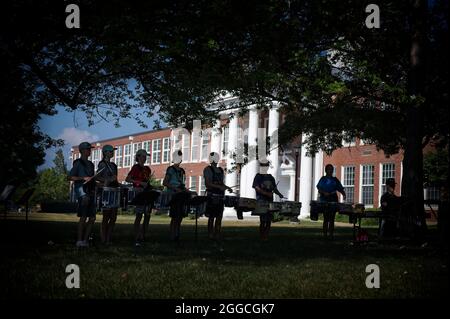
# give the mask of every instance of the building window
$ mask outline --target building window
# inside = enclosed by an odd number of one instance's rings
[[[122,150],[122,146],[120,145],[118,146],[116,146],[117,150],[115,152],[115,162],[118,168],[121,168],[122,166],[122,154],[123,156]]]
[[[204,183],[204,178],[203,176],[199,176],[199,196],[204,196],[206,191],[205,182]]]
[[[149,155],[150,153],[150,145],[151,141],[144,141],[142,144],[142,149],[144,149]],[[146,165],[150,164],[150,156],[147,156],[146,162],[145,163]]]
[[[209,133],[207,130],[203,130],[205,131],[202,131],[202,136],[201,155],[201,161],[208,161],[208,155],[209,137]]]
[[[199,158],[200,142],[200,131],[196,130],[192,132],[192,138],[191,159],[192,162],[198,162]]]
[[[92,161],[94,165],[95,170],[97,170],[99,161],[100,161],[101,153],[101,149],[94,149],[92,152]]]
[[[133,146],[133,154],[132,152],[133,158],[134,158],[138,150],[142,149],[142,143],[134,143]]]
[[[354,197],[355,177],[355,166],[344,166],[343,169],[343,173],[342,182],[346,195],[346,201],[349,202],[353,203],[354,201]]]
[[[161,139],[157,139],[152,141],[152,164],[160,164],[161,150]]]
[[[170,138],[164,138],[163,141],[163,147],[162,162],[164,163],[168,163],[170,160]]]
[[[426,200],[439,200],[440,198],[440,191],[438,187],[434,186],[430,186],[426,188],[425,187],[424,198]]]
[[[190,182],[189,187],[190,191],[198,192],[197,191],[197,176],[190,176]]]
[[[354,136],[353,138],[346,140],[348,139],[344,139],[342,143],[343,147],[352,147],[356,145],[356,139]]]
[[[130,144],[126,144],[125,146],[124,144],[124,167],[130,167],[132,162],[131,161],[131,146]]]
[[[221,153],[222,158],[226,158],[228,154],[228,150],[229,132],[229,128],[230,127],[227,126],[223,127],[222,142],[222,155]]]
[[[190,156],[190,136],[186,134],[183,134],[183,145],[182,149],[183,157],[183,162],[189,162]]]
[[[362,168],[362,176],[361,191],[361,195],[362,203],[365,205],[372,206],[374,202],[374,169],[374,165],[363,165]]]
[[[380,194],[384,194],[386,191],[386,180],[389,178],[395,178],[395,164],[393,163],[385,163],[387,164],[382,164],[381,171],[382,169],[381,182],[381,190]]]

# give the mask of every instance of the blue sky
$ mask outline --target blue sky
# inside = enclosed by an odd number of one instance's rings
[[[103,120],[91,126],[88,125],[85,113],[80,111],[70,112],[60,106],[55,109],[59,112],[53,116],[42,116],[42,118],[38,123],[40,129],[51,137],[57,139],[59,138],[65,140],[65,145],[63,149],[64,154],[67,165],[70,152],[70,148],[74,145],[78,145],[82,141],[86,141],[93,142],[97,140],[101,140],[119,136],[138,133],[144,131],[153,129],[153,118],[147,121],[148,128],[141,127],[134,119],[121,119],[119,128],[115,127],[113,121],[107,122]],[[53,166],[53,161],[57,148],[50,148],[46,153],[45,164],[40,167],[39,170]],[[70,165],[67,166],[70,170]]]

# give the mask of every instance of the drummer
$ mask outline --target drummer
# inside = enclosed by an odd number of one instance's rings
[[[146,159],[149,154],[143,148],[137,151],[135,158],[136,163],[131,169],[126,178],[126,182],[133,184],[133,187],[138,189],[142,191],[147,188],[149,188],[149,181],[151,177],[151,170],[149,166],[145,166]],[[142,205],[136,205],[134,210],[136,215],[134,224],[135,238],[135,246],[140,247],[145,240],[145,236],[147,231],[150,219],[151,214],[152,206]],[[143,224],[141,226],[141,221],[144,214]]]
[[[342,185],[338,178],[333,175],[334,167],[330,164],[326,164],[325,169],[326,175],[321,177],[321,178],[316,186],[320,195],[320,201],[325,202],[331,202],[338,203],[338,197],[337,192],[341,193],[345,202],[346,198],[346,194]],[[324,219],[323,224],[323,233],[325,238],[333,239],[334,231],[334,224],[336,212],[336,209],[328,209],[323,212]]]
[[[218,166],[219,158],[219,154],[215,152],[210,152],[209,159],[210,165],[203,170],[203,173],[208,200],[206,208],[206,215],[208,218],[208,233],[209,239],[213,240],[220,239],[221,224],[224,208],[224,194],[227,189],[231,194],[232,189],[224,184],[224,172],[222,168]]]
[[[172,156],[173,160],[173,164],[167,168],[163,184],[167,189],[168,192],[172,193],[172,198],[170,202],[170,207],[169,214],[171,218],[170,227],[170,232],[171,240],[179,243],[181,223],[186,213],[187,202],[190,197],[190,192],[186,189],[185,182],[186,178],[184,169],[180,167],[182,160],[182,152],[179,150],[173,152]]]
[[[117,149],[110,145],[104,145],[102,149],[103,159],[98,163],[97,175],[97,179],[100,183],[100,186],[107,187],[118,187],[119,185],[117,179],[118,172],[117,165],[113,162],[111,162],[111,159],[114,155],[114,150]],[[101,226],[101,241],[103,244],[110,245],[111,241],[112,234],[115,224],[117,218],[117,214],[118,208],[102,208],[103,219]]]
[[[275,179],[272,175],[267,172],[270,166],[270,162],[266,160],[259,160],[260,168],[260,173],[256,174],[252,186],[256,192],[256,197],[257,201],[273,202],[273,194],[277,194],[280,198],[284,198],[277,188]],[[270,231],[272,219],[272,215],[269,211],[266,214],[260,215],[260,236],[261,240],[266,241],[268,237]]]
[[[93,148],[89,142],[83,142],[78,146],[81,156],[81,157],[73,162],[73,166],[69,174],[69,180],[73,182],[75,195],[78,203],[77,214],[79,218],[77,239],[76,246],[79,247],[88,247],[89,245],[88,239],[89,239],[92,228],[96,218],[95,196],[94,169],[95,171],[94,164],[88,159],[91,154],[91,149]]]

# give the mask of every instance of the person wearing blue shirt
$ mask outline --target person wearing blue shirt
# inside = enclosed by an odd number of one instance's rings
[[[338,197],[337,192],[342,193],[344,201],[346,198],[346,194],[344,189],[339,179],[333,176],[334,167],[329,163],[325,168],[326,175],[321,178],[316,186],[318,190],[320,197],[320,202],[331,202],[338,203]],[[324,220],[323,223],[323,233],[325,238],[330,237],[328,238],[333,239],[334,231],[334,225],[336,210],[331,204],[330,208],[323,211]]]
[[[171,239],[176,242],[178,242],[180,237],[180,232],[182,219],[186,216],[187,212],[186,207],[187,207],[187,203],[190,197],[190,192],[186,189],[185,182],[186,178],[184,169],[180,167],[182,160],[182,152],[180,150],[173,152],[173,165],[167,168],[165,177],[163,183],[167,190],[172,193],[172,197],[170,204],[169,216],[171,217],[170,228]]]

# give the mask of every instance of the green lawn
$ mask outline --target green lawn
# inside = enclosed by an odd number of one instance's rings
[[[122,215],[118,218],[113,247],[96,246],[78,251],[74,245],[76,234],[76,219],[74,215],[33,213],[27,226],[21,218],[0,219],[0,246],[2,259],[0,269],[0,299],[13,298],[358,298],[416,298],[441,296],[448,293],[448,255],[431,242],[426,246],[400,243],[376,244],[361,246],[350,245],[352,230],[349,226],[336,227],[336,238],[332,243],[321,238],[321,223],[303,222],[299,225],[282,222],[274,224],[269,242],[259,242],[257,222],[235,221],[225,221],[223,230],[224,238],[221,246],[207,240],[205,220],[200,220],[198,242],[194,236],[194,220],[183,221],[181,245],[177,246],[168,239],[168,218],[154,215],[150,226],[150,235],[145,246],[136,251],[132,244],[132,216]],[[367,289],[365,285],[365,267],[369,264],[378,264],[381,272],[381,289]],[[65,267],[69,264],[76,264],[80,267],[81,289],[67,289],[65,285]],[[100,215],[94,231],[98,236]],[[371,228],[371,235],[377,231]]]

